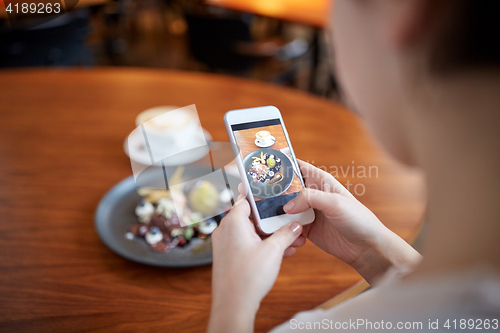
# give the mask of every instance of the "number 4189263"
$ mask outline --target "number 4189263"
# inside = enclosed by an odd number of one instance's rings
[[[22,4],[16,3],[12,7],[12,3],[9,3],[6,10],[9,14],[13,12],[17,14],[21,13],[25,14],[30,13],[35,14],[50,14],[52,13],[57,14],[61,12],[61,4],[59,3],[20,3]]]
[[[471,319],[467,319],[469,320],[463,319],[458,320],[456,319],[452,320],[448,319],[443,326],[444,328],[456,330],[459,329],[469,329],[467,330],[483,329],[487,330],[491,329],[495,330],[499,328],[499,323],[498,319],[475,319],[477,320]]]

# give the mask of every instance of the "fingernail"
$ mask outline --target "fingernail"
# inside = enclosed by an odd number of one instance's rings
[[[297,222],[293,222],[290,227],[293,233],[296,234],[300,233],[301,225],[301,224]]]
[[[283,208],[286,211],[292,211],[295,205],[293,201],[288,202]]]

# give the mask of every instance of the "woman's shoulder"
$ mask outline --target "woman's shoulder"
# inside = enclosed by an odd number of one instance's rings
[[[466,325],[477,325],[476,329],[500,328],[500,273],[487,266],[478,266],[467,269],[439,274],[419,279],[403,280],[404,272],[396,271],[391,271],[373,288],[333,308],[326,310],[313,310],[299,313],[289,320],[271,332],[275,333],[292,331],[296,332],[305,331],[309,332],[340,329],[344,331],[370,331],[382,329],[439,330],[447,331]],[[468,319],[474,319],[473,323]]]

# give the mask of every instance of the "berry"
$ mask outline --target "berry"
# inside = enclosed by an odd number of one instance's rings
[[[179,237],[178,246],[185,246],[187,243],[186,239],[183,237]]]

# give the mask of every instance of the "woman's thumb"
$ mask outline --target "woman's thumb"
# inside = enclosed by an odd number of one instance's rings
[[[302,231],[302,225],[298,222],[293,222],[284,226],[278,230],[272,235],[265,240],[265,242],[270,243],[275,243],[282,252],[284,252],[298,237]]]

